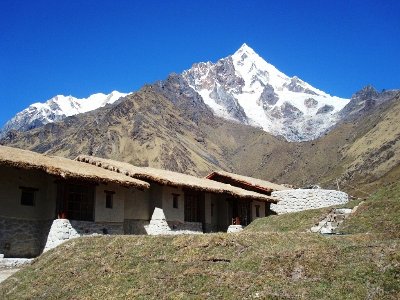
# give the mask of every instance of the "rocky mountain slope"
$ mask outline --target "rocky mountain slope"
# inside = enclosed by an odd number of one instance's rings
[[[244,145],[231,154],[231,160],[234,164],[234,168],[252,176],[272,179],[281,182],[295,183],[300,186],[317,183],[325,187],[337,188],[337,183],[343,189],[362,196],[373,190],[377,185],[400,179],[400,127],[397,120],[400,113],[400,92],[393,91],[390,99],[386,98],[387,92],[376,94],[378,99],[386,99],[382,102],[376,102],[376,108],[358,112],[358,117],[352,116],[341,122],[328,133],[314,141],[298,143],[287,143],[283,145],[276,144],[268,147],[265,146],[266,141],[262,139],[256,140],[252,143]],[[361,91],[352,98],[357,99],[359,94],[365,93]]]
[[[183,72],[179,80],[175,82],[177,91],[183,90],[189,94],[196,94],[211,110],[215,115],[244,124],[258,127],[276,136],[283,135],[288,141],[299,141],[312,140],[318,137],[339,121],[342,115],[338,113],[350,100],[331,96],[296,77],[289,77],[264,60],[247,45],[243,44],[235,53],[214,63],[209,62],[194,64],[192,68]],[[11,130],[25,131],[49,123],[62,120],[66,117],[89,111],[113,102],[126,95],[115,91],[109,95],[99,94],[93,95],[86,99],[77,99],[71,96],[57,96],[44,103],[35,103],[19,113],[5,125],[0,133],[0,137],[5,135]],[[202,105],[200,113],[206,113]]]
[[[113,103],[122,97],[126,96],[127,94],[114,91],[109,94],[97,93],[85,98],[79,99],[72,96],[68,96],[58,95],[50,99],[43,103],[38,102],[31,105],[27,108],[18,113],[4,125],[0,132],[0,137],[5,136],[10,130],[24,131],[39,127],[48,123],[56,122],[62,120],[66,117],[94,110],[105,105]]]
[[[287,183],[303,186],[310,184],[319,184],[325,187],[340,187],[355,193],[364,193],[373,188],[374,184],[391,181],[400,178],[400,128],[397,124],[397,117],[400,113],[400,97],[398,91],[375,93],[375,108],[366,110],[360,109],[363,104],[354,105],[354,103],[368,103],[361,95],[369,93],[370,87],[356,93],[349,104],[357,108],[347,108],[349,117],[319,139],[313,141],[297,143],[288,142],[283,138],[275,137],[260,129],[216,117],[202,99],[185,81],[181,75],[173,74],[166,80],[144,87],[141,91],[129,95],[123,100],[91,112],[70,117],[62,121],[24,132],[11,131],[6,137],[0,140],[1,144],[65,156],[73,158],[79,154],[90,154],[130,162],[136,165],[158,167],[201,176],[215,169],[222,169],[282,183]]]
[[[243,44],[235,53],[214,63],[209,62],[194,64],[192,68],[183,72],[183,77],[188,84],[201,95],[205,103],[213,110],[216,115],[241,122],[241,123],[259,127],[275,136],[282,135],[289,141],[301,141],[312,140],[318,137],[328,129],[339,121],[340,117],[338,113],[350,100],[331,96],[296,77],[289,77],[264,60],[247,45]]]
[[[2,139],[1,143],[42,152],[52,153],[73,158],[80,154],[91,154],[130,162],[136,165],[157,167],[194,174],[198,172],[207,172],[212,169],[217,168],[230,169],[222,155],[218,146],[207,140],[197,124],[196,117],[197,110],[195,105],[191,106],[185,99],[185,95],[175,98],[178,102],[191,107],[185,110],[181,109],[160,93],[153,90],[163,87],[147,86],[138,92],[125,97],[123,101],[90,112],[69,117],[60,122],[52,123],[25,132],[11,131]],[[170,89],[173,81],[164,83],[164,89]],[[214,122],[213,114],[209,110],[210,122]],[[207,120],[207,114],[202,114],[202,120]]]

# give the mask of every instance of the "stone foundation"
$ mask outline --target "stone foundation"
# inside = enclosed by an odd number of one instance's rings
[[[5,255],[3,257],[26,258],[36,257],[41,254],[45,245],[47,236],[51,225],[51,221],[31,220],[12,218],[0,217],[0,253]]]
[[[271,210],[272,210],[279,214],[319,208],[343,204],[348,202],[348,195],[343,192],[333,190],[315,189],[296,189],[294,190],[290,190],[276,191],[272,193],[272,196],[278,198],[280,201],[276,204],[271,204]]]
[[[214,224],[206,223],[204,227],[204,232],[209,233],[215,232],[219,232],[222,230],[219,230],[218,224]]]
[[[48,235],[46,244],[44,250],[45,251],[49,250],[56,247],[66,241],[70,239],[76,238],[81,236],[90,235],[113,234],[113,235],[124,234],[123,223],[98,223],[86,221],[80,221],[64,219],[55,219],[52,224],[50,231]]]
[[[227,230],[227,233],[232,233],[241,232],[243,230],[243,226],[241,225],[230,225]]]
[[[99,222],[81,221],[71,220],[70,222],[73,228],[82,236],[86,235],[103,234],[118,235],[122,235],[124,234],[123,223],[121,222],[110,223],[106,222]]]
[[[202,223],[196,222],[183,222],[185,223],[171,221],[167,223],[163,210],[159,208],[155,208],[151,219],[149,225],[145,226],[146,233],[149,235],[159,235],[182,234],[203,234]]]
[[[149,225],[149,221],[145,220],[137,220],[131,219],[128,219],[124,220],[123,229],[124,227],[124,234],[144,235],[148,234],[147,233],[145,227]]]

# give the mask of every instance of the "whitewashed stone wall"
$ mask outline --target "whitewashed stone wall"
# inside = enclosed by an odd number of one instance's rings
[[[227,233],[235,233],[243,231],[243,226],[241,225],[230,225],[227,230]]]
[[[70,239],[75,238],[80,236],[77,231],[73,228],[69,220],[67,219],[55,219],[53,222],[51,227],[49,233],[45,247],[43,251],[44,252],[45,252],[56,247],[66,241]]]
[[[201,223],[193,222],[186,222],[182,223],[178,222],[167,222],[163,209],[155,207],[152,217],[149,224],[144,227],[148,235],[160,235],[183,234],[202,234],[203,232]]]
[[[64,219],[55,219],[53,222],[48,235],[46,244],[44,250],[44,252],[56,247],[66,241],[75,238],[86,235],[113,234],[123,234],[123,223],[108,224],[110,223],[98,223],[86,221],[80,221]]]
[[[343,192],[333,190],[315,189],[297,189],[293,190],[274,191],[271,195],[281,200],[276,204],[271,204],[271,210],[272,210],[279,214],[319,208],[343,204],[348,202],[348,195]]]

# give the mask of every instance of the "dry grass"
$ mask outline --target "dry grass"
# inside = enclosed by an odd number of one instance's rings
[[[328,207],[323,208],[291,213],[280,215],[273,215],[266,218],[260,218],[253,221],[250,225],[245,228],[246,231],[255,232],[309,232],[310,228],[317,224],[325,218],[334,207],[339,208],[353,208],[359,204],[360,204],[361,200],[353,200],[343,205]]]
[[[71,241],[39,257],[34,263],[2,283],[0,287],[0,299],[110,299],[123,298],[154,299],[244,299],[400,299],[400,247],[398,214],[400,184],[383,190],[361,205],[356,215],[345,221],[344,227],[355,234],[340,236],[325,236],[302,232],[305,227],[314,222],[325,210],[317,210],[296,214],[294,224],[299,221],[302,225],[289,228],[283,225],[289,222],[288,215],[271,218],[268,224],[275,224],[275,230],[270,228],[269,232],[261,231],[261,226],[251,225],[249,229],[239,234],[214,234],[198,236],[169,236],[163,237],[141,236],[111,236],[82,238]]]

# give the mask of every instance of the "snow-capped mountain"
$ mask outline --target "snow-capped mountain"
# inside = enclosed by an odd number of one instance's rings
[[[332,126],[340,119],[338,113],[350,100],[329,95],[296,77],[289,77],[267,62],[244,43],[235,53],[214,63],[209,62],[194,64],[191,69],[184,71],[182,75],[188,84],[201,95],[204,101],[213,111],[216,115],[251,125],[260,127],[274,135],[283,135],[288,141],[303,141],[315,139]]]
[[[282,135],[289,141],[303,141],[316,139],[343,117],[339,112],[349,103],[349,99],[344,99],[330,95],[314,87],[295,76],[289,77],[267,62],[248,46],[244,43],[235,53],[214,63],[210,62],[194,64],[191,69],[185,71],[180,75],[176,75],[181,79],[174,84],[180,87],[179,91],[188,93],[201,102],[197,114],[204,114],[204,103],[209,106],[215,115],[250,125],[260,127],[264,130],[274,135]],[[66,117],[94,110],[127,95],[113,90],[109,95],[98,93],[83,99],[78,99],[74,97],[58,95],[44,103],[34,103],[19,113],[6,123],[0,132],[0,138],[5,136],[11,130],[25,131],[49,123],[62,120]],[[177,95],[169,95],[169,99],[173,102]]]
[[[31,105],[27,108],[18,113],[6,123],[0,132],[0,137],[5,135],[8,131],[12,130],[25,131],[49,123],[59,121],[69,116],[78,114],[94,110],[107,104],[111,104],[122,97],[126,96],[126,93],[121,93],[117,91],[114,91],[109,94],[98,93],[91,95],[87,98],[83,98],[79,99],[72,96],[57,95],[43,103],[39,102]]]

